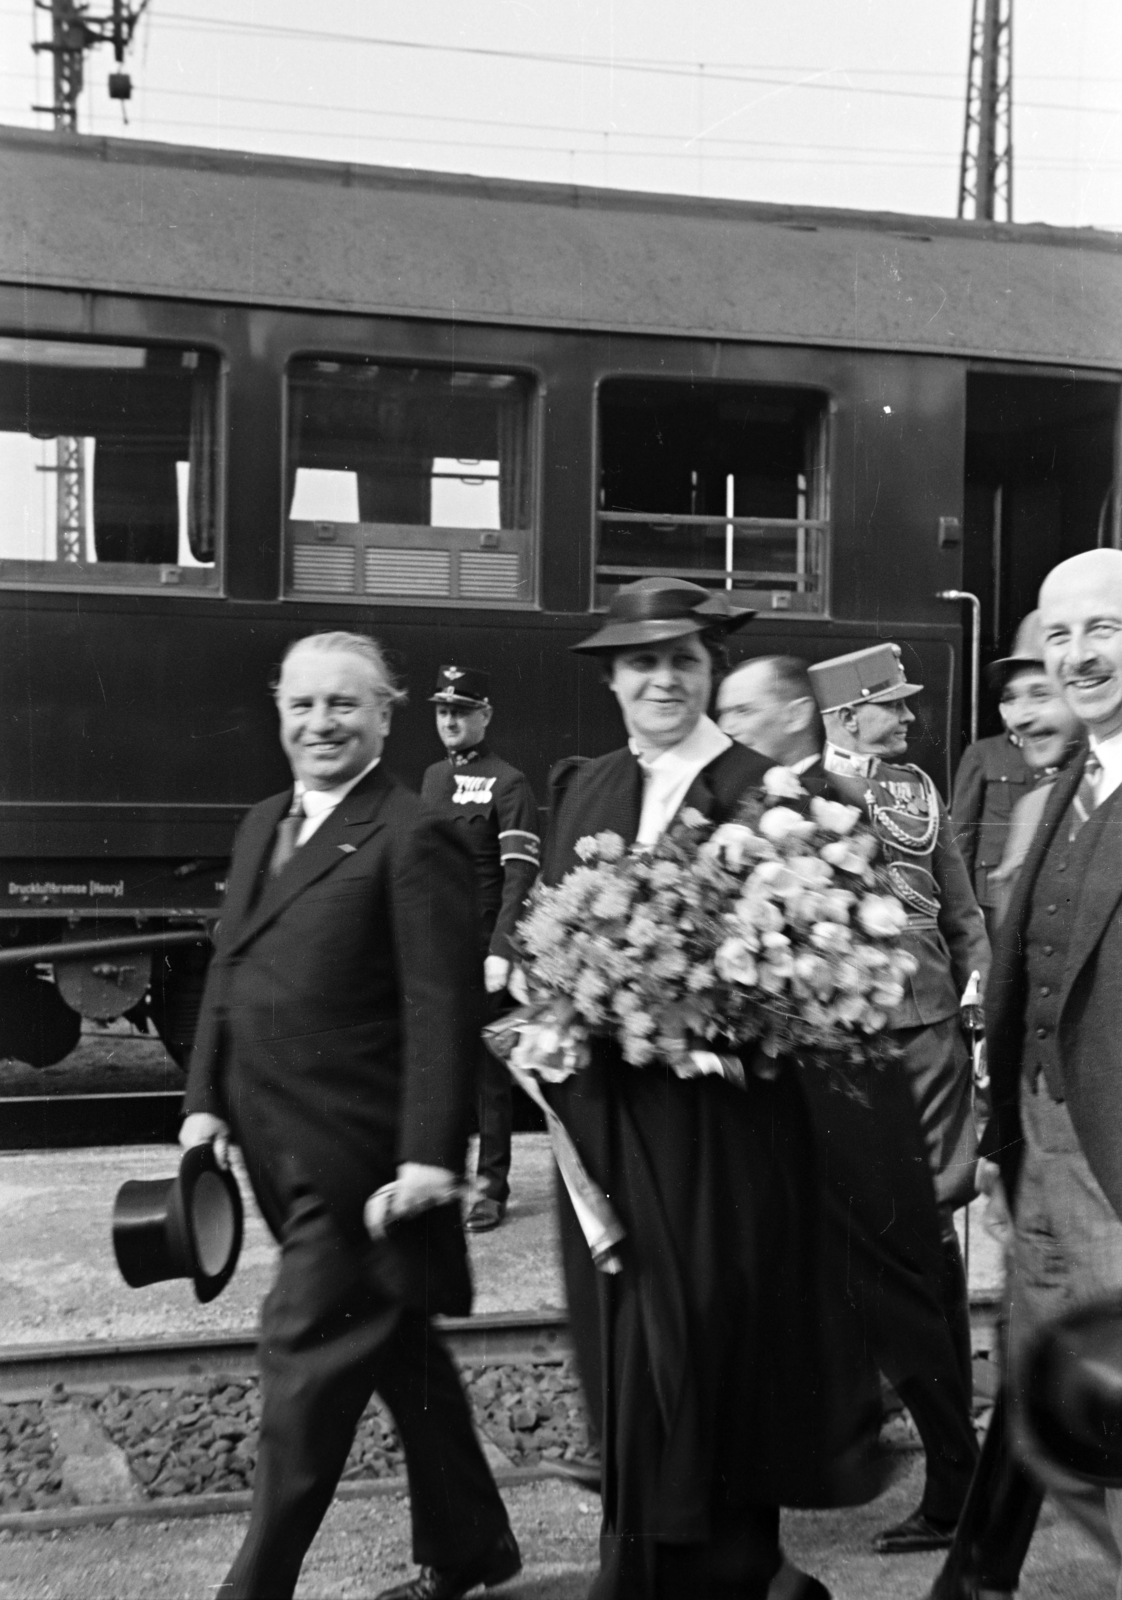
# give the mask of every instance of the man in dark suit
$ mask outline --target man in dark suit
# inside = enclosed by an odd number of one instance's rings
[[[1060,772],[1020,872],[998,939],[986,1006],[993,1114],[981,1150],[998,1165],[1013,1224],[1006,1383],[1007,1436],[992,1430],[950,1558],[932,1593],[939,1600],[970,1600],[981,1594],[1011,1595],[1039,1503],[1023,1477],[1038,1465],[1023,1419],[1026,1351],[1043,1325],[1062,1312],[1122,1288],[1122,1042],[1118,1004],[1122,978],[1122,552],[1103,548],[1074,557],[1052,570],[1040,592],[1044,663],[1088,733],[1089,749]],[[1091,1530],[1116,1563],[1122,1546],[1122,1492],[1066,1488],[1056,1497]]]
[[[430,1311],[468,1312],[471,1291],[457,1201],[478,1042],[481,988],[471,861],[452,836],[380,763],[396,692],[377,644],[363,636],[331,632],[299,640],[285,657],[275,696],[295,786],[252,809],[239,832],[189,1074],[181,1143],[214,1141],[219,1159],[230,1136],[240,1144],[258,1204],[282,1251],[277,1278],[263,1306],[261,1340],[262,1422],[250,1526],[220,1593],[224,1600],[292,1596],[304,1555],[330,1503],[363,1410],[376,1389],[393,1411],[406,1453],[419,1577],[389,1592],[398,1600],[453,1600],[480,1583],[497,1583],[519,1571],[520,1559],[502,1503],[480,1450],[455,1369],[429,1322]]]
[[[866,1106],[832,1091],[823,1073],[812,1067],[802,1070],[801,1081],[821,1147],[827,1185],[828,1259],[844,1278],[844,1293],[857,1303],[869,1349],[913,1417],[925,1449],[927,1481],[917,1516],[946,1542],[967,1490],[975,1458],[968,1383],[954,1335],[945,1315],[946,1267],[940,1220],[917,1109],[901,1064],[871,1075]],[[718,691],[716,717],[724,732],[797,773],[810,793],[848,801],[823,769],[824,729],[806,663],[794,657],[762,657],[744,663],[725,678]]]

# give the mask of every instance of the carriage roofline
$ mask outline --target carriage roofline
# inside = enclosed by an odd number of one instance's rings
[[[0,163],[7,203],[0,211],[0,283],[308,310],[752,342],[810,344],[1122,369],[1122,235],[1102,231],[757,203],[469,176],[6,128],[0,130]]]

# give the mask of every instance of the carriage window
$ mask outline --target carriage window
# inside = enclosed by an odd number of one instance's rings
[[[294,594],[470,604],[530,604],[533,598],[533,539],[529,445],[532,384],[517,375],[414,368],[370,362],[301,359],[290,364],[287,505],[287,593]]]
[[[213,588],[217,581],[216,411],[218,362],[212,353],[179,348],[114,345],[0,337],[0,582]]]
[[[603,383],[599,403],[600,454],[595,605],[606,605],[618,586],[652,574],[681,576],[708,587],[733,591],[749,602],[775,610],[819,614],[825,609],[829,522],[826,446],[827,397],[818,392],[792,388],[622,379]]]

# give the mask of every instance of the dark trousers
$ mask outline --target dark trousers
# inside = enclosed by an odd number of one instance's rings
[[[505,1202],[509,1195],[508,1177],[510,1169],[513,1107],[511,1078],[506,1066],[484,1047],[481,1051],[478,1070],[476,1102],[479,1134],[479,1144],[476,1175],[478,1187],[482,1194],[500,1202]]]
[[[437,1567],[456,1566],[488,1550],[509,1527],[505,1509],[476,1438],[470,1411],[453,1364],[425,1315],[388,1298],[362,1249],[346,1241],[320,1202],[311,1199],[296,1208],[286,1228],[278,1277],[263,1306],[260,1349],[262,1418],[250,1524],[240,1551],[218,1593],[222,1600],[287,1600],[293,1594],[305,1554],[331,1502],[362,1414],[374,1390],[386,1400],[403,1444],[410,1487],[414,1560]]]
[[[960,1600],[968,1583],[994,1590],[1016,1591],[1043,1500],[1043,1492],[1015,1458],[1008,1432],[1007,1398],[1002,1392],[995,1405],[978,1464],[947,1559],[932,1592],[932,1600]]]
[[[978,1454],[971,1419],[971,1375],[968,1306],[961,1254],[949,1215],[939,1210],[916,1106],[900,1063],[868,1075],[866,1105],[831,1089],[822,1070],[807,1066],[801,1076],[827,1174],[827,1269],[842,1276],[842,1291],[856,1304],[873,1357],[913,1417],[925,1451],[927,1473],[922,1510],[937,1521],[954,1522],[962,1508]]]

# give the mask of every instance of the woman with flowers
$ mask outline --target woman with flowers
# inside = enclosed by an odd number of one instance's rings
[[[640,905],[594,905],[595,918],[627,918],[628,947],[643,950],[643,979],[621,991],[613,966],[620,954],[606,945],[599,960],[582,960],[572,999],[586,1017],[615,993],[613,1028],[591,1037],[581,1071],[561,1070],[545,1090],[592,1179],[608,1197],[623,1229],[616,1274],[596,1273],[568,1197],[560,1198],[566,1281],[578,1356],[591,1408],[602,1416],[604,1518],[597,1600],[762,1600],[781,1563],[778,1506],[852,1503],[876,1491],[865,1450],[874,1413],[849,1361],[845,1384],[835,1377],[854,1337],[844,1306],[824,1304],[826,1277],[819,1269],[819,1191],[815,1152],[795,1072],[744,1050],[734,1083],[702,1052],[694,1077],[683,1069],[682,1047],[656,1018],[659,989],[691,987],[688,949],[671,932],[705,915],[669,862],[653,856]],[[628,734],[627,746],[595,761],[564,763],[555,771],[543,876],[558,914],[590,890],[584,862],[657,845],[673,822],[730,823],[720,848],[735,852],[737,807],[760,790],[770,762],[728,739],[705,714],[711,691],[711,646],[751,613],[735,613],[721,596],[677,580],[648,579],[619,590],[601,630],[576,648],[601,657]],[[787,983],[794,959],[767,920],[763,887],[753,925],[720,946],[728,982],[766,970],[777,987]],[[832,892],[808,867],[777,886],[797,900]],[[625,876],[597,891],[600,898],[630,894]],[[802,1597],[824,1596],[823,1587],[807,1579]]]

